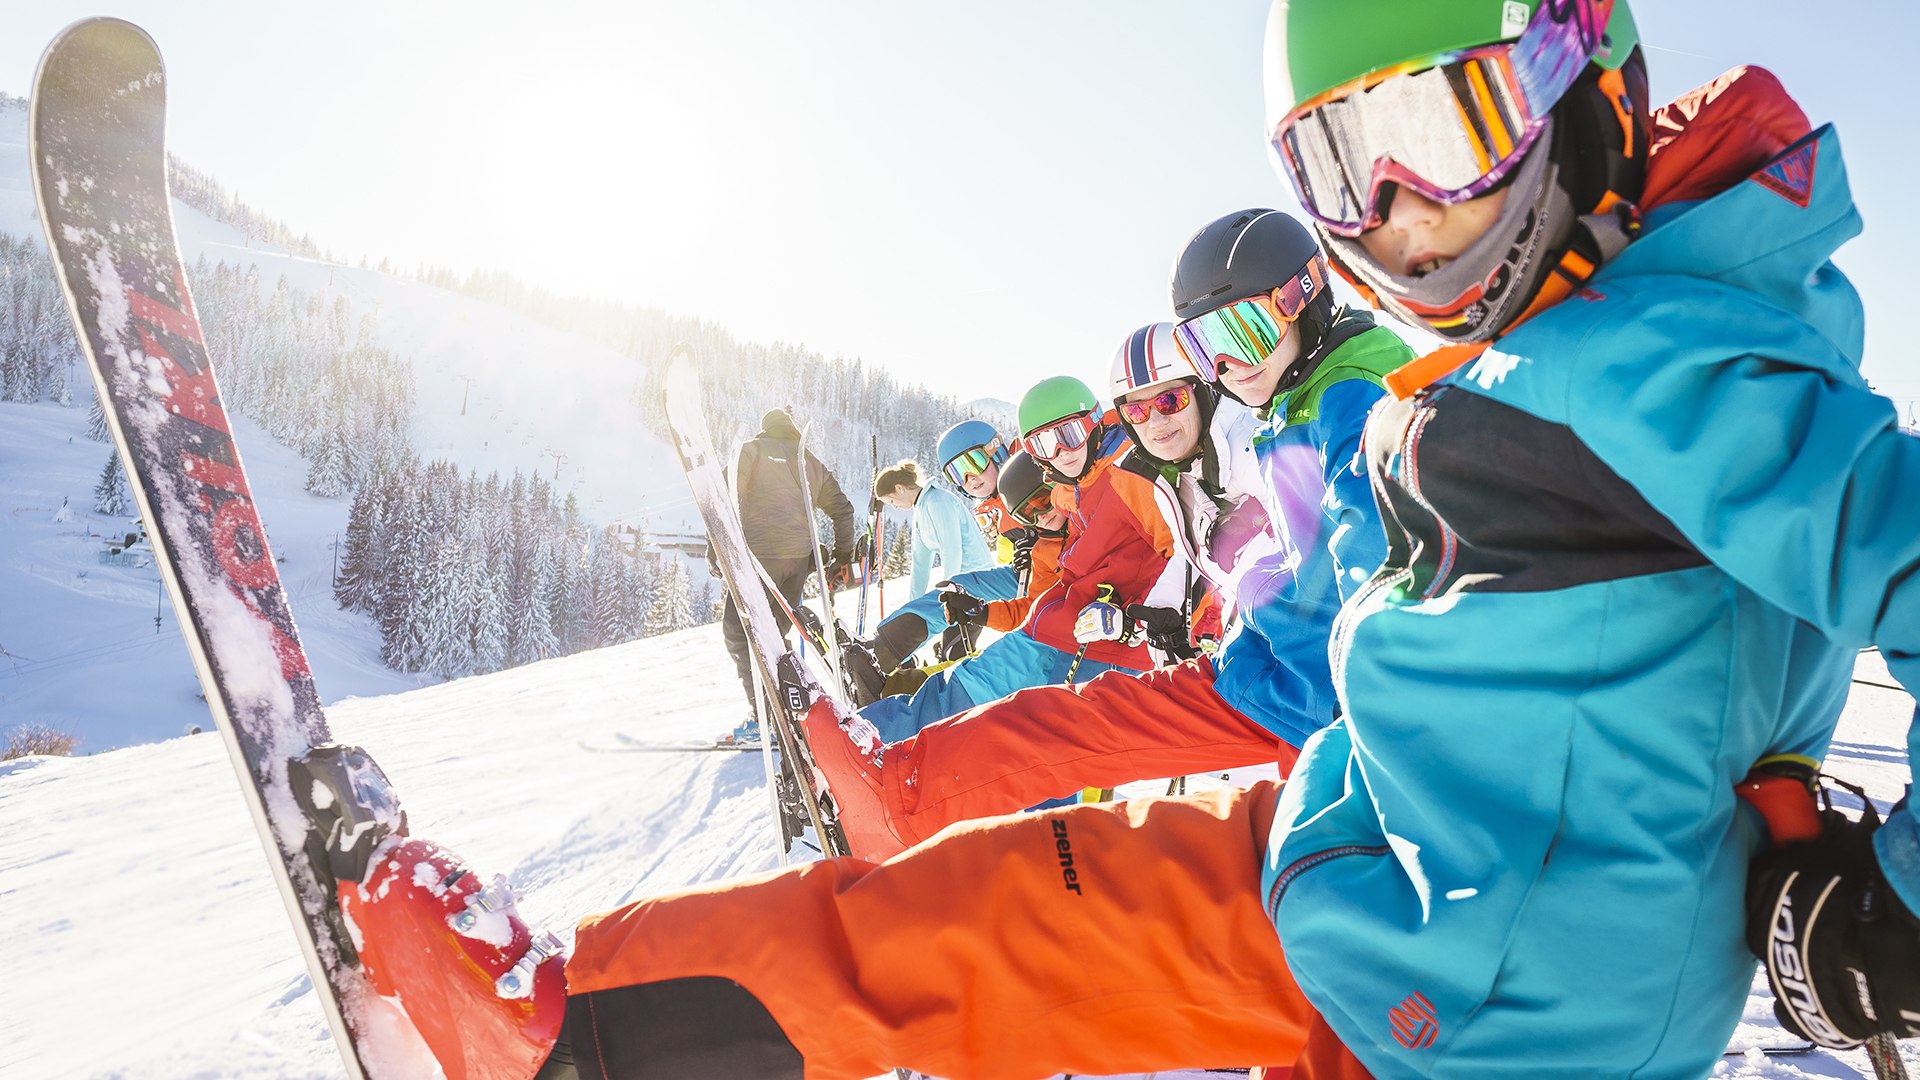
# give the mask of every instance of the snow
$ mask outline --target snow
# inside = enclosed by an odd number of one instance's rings
[[[0,1074],[12,1078],[117,1077],[192,1080],[242,1076],[302,1080],[342,1074],[220,741],[203,734],[81,758],[32,758],[0,764],[0,900],[10,944],[0,990]],[[734,724],[744,705],[715,626],[709,626],[397,695],[347,700],[328,709],[335,733],[372,751],[402,795],[414,833],[459,851],[483,876],[504,875],[528,920],[571,941],[574,920],[640,896],[776,867],[781,861],[761,764],[752,753],[594,753],[580,744],[608,745],[617,731],[656,741],[710,737]],[[1905,784],[1904,741],[1913,701],[1901,692],[1857,684],[1829,765],[1885,805]],[[1792,1057],[1730,1056],[1717,1065],[1714,1076],[1779,1078],[1870,1076],[1863,1054],[1819,1052]],[[1783,1042],[1763,988],[1757,986],[1738,1040]],[[1861,657],[1861,678],[1887,681],[1876,655]]]
[[[646,520],[659,531],[698,532],[691,500],[669,447],[644,432],[631,398],[641,372],[635,360],[478,300],[370,270],[295,255],[255,240],[177,201],[172,208],[185,257],[259,266],[264,291],[281,276],[309,294],[348,297],[356,314],[377,314],[381,344],[412,363],[418,404],[410,435],[423,458],[448,457],[466,470],[535,473],[554,481],[558,496],[577,495],[583,515],[597,525]],[[75,408],[0,402],[0,734],[35,721],[80,736],[82,754],[166,738],[210,722],[170,605],[158,604],[158,577],[152,568],[100,566],[101,537],[128,532],[134,515],[110,519],[91,512],[91,493],[109,449],[85,438],[87,391],[77,388]],[[318,499],[303,492],[308,463],[236,416],[234,430],[323,698],[392,693],[434,680],[392,672],[380,660],[378,629],[364,616],[339,611],[330,600],[334,540],[345,533],[347,499]],[[27,157],[26,110],[0,107],[0,231],[43,244]]]

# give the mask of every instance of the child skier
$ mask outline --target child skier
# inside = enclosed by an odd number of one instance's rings
[[[1384,306],[1442,333],[1453,345],[1389,380],[1398,397],[1370,422],[1365,445],[1390,532],[1386,564],[1344,610],[1333,647],[1346,713],[1307,743],[1287,788],[1081,807],[959,826],[879,867],[845,859],[633,905],[583,923],[569,971],[568,1038],[605,1073],[669,1064],[690,1073],[742,1062],[784,1075],[865,1076],[897,1063],[951,1076],[1137,1071],[1178,1064],[1299,1061],[1294,1076],[1705,1076],[1716,1067],[1753,978],[1743,906],[1751,904],[1787,1025],[1829,1046],[1915,1031],[1920,837],[1904,803],[1871,836],[1815,817],[1816,838],[1772,852],[1748,875],[1767,838],[1734,793],[1755,763],[1819,758],[1831,738],[1856,648],[1876,643],[1906,686],[1920,688],[1920,445],[1858,375],[1862,308],[1829,255],[1859,228],[1835,134],[1810,126],[1769,74],[1741,68],[1649,118],[1641,53],[1624,3],[1571,0],[1522,7],[1499,0],[1281,0],[1270,18],[1268,75],[1278,156],[1343,268]],[[777,918],[779,934],[702,934]]]
[[[924,728],[913,737],[877,749],[809,730],[811,743],[846,816],[884,824],[870,831],[874,849],[885,852],[925,839],[952,822],[1021,809],[1059,792],[1278,761],[1284,772],[1308,737],[1338,714],[1327,647],[1338,606],[1384,558],[1385,544],[1358,449],[1366,415],[1383,394],[1381,378],[1413,358],[1410,348],[1368,314],[1336,306],[1321,251],[1304,226],[1277,211],[1257,209],[1224,216],[1202,228],[1183,249],[1172,274],[1173,303],[1188,321],[1142,328],[1123,342],[1112,363],[1114,400],[1137,447],[1122,467],[1157,488],[1157,506],[1193,565],[1199,566],[1237,621],[1219,651],[1136,676],[1108,675],[1077,687],[1035,687]],[[1159,628],[1163,649],[1183,646],[1188,622],[1176,612],[1135,609],[1128,614]]]
[[[1175,543],[1151,503],[1151,491],[1143,482],[1116,474],[1111,466],[1126,447],[1125,435],[1101,420],[1099,406],[1085,385],[1065,376],[1042,381],[1023,397],[1020,408],[1024,448],[1063,482],[1053,493],[1070,520],[1071,540],[1063,549],[1058,580],[1034,600],[1023,623],[970,658],[936,674],[911,695],[892,695],[860,710],[888,742],[907,737],[925,725],[1028,686],[1087,679],[1112,668],[1138,671],[1154,665],[1146,647],[1120,641],[1125,629],[1121,606],[1129,602],[1178,605],[1185,573],[1184,559],[1174,559]],[[985,612],[980,600],[950,599],[949,619],[981,619]]]
[[[981,600],[1004,600],[1015,596],[1016,574],[994,557],[977,522],[993,522],[996,547],[1000,533],[997,524],[1003,508],[996,494],[997,480],[1009,452],[1000,434],[984,420],[966,420],[953,425],[940,437],[936,448],[943,476],[975,504],[970,511],[942,491],[942,513],[932,528],[946,545],[947,537],[960,534],[962,514],[971,515],[966,524],[981,541],[978,551],[969,549],[951,565],[941,559],[943,577]],[[876,681],[889,675],[930,638],[948,628],[938,591],[929,591],[933,547],[924,548],[920,509],[915,509],[914,568],[911,583],[913,597],[880,624],[867,646],[873,656],[871,665],[855,662],[856,671],[872,667]],[[886,499],[877,478],[876,496]]]

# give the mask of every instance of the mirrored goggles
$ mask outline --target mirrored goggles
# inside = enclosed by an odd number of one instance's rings
[[[975,447],[962,452],[944,464],[943,473],[950,482],[959,487],[969,477],[982,474],[999,460],[999,447],[997,442],[988,446]]]
[[[1077,414],[1037,429],[1023,438],[1022,445],[1036,460],[1051,461],[1064,452],[1073,450],[1085,445],[1097,424],[1092,414]]]
[[[1009,517],[1019,524],[1030,527],[1037,527],[1040,519],[1052,508],[1053,483],[1043,483],[1017,506],[1009,506],[1007,512]]]
[[[1377,71],[1304,101],[1276,125],[1271,142],[1306,211],[1333,233],[1353,238],[1383,222],[1386,184],[1401,184],[1436,202],[1453,205],[1487,193],[1503,180],[1539,136],[1551,111],[1599,49],[1613,0],[1539,0],[1536,12],[1519,39],[1426,57]]]
[[[1179,323],[1174,330],[1175,341],[1194,368],[1216,381],[1222,357],[1256,365],[1273,352],[1311,301],[1327,287],[1325,258],[1317,254],[1299,275],[1267,294],[1236,301]]]
[[[1118,412],[1128,424],[1138,426],[1147,423],[1155,412],[1165,416],[1172,416],[1188,408],[1193,403],[1193,389],[1190,385],[1182,384],[1170,388],[1144,401],[1124,401],[1117,403]]]

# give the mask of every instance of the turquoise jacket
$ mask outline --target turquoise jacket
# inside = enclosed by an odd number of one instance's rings
[[[938,564],[942,578],[950,579],[960,574],[990,569],[997,564],[969,505],[957,495],[938,486],[928,484],[915,502],[912,513],[912,547],[911,594],[916,597],[926,593],[933,579],[933,568]]]
[[[1846,695],[1855,649],[1877,643],[1909,687],[1920,669],[1920,441],[1898,431],[1895,409],[1862,381],[1863,306],[1829,256],[1860,229],[1836,133],[1823,127],[1711,199],[1662,207],[1580,293],[1520,325],[1467,369],[1374,415],[1365,447],[1381,493],[1389,549],[1382,569],[1342,611],[1332,650],[1345,716],[1310,741],[1283,794],[1265,865],[1266,899],[1296,977],[1339,1035],[1377,1077],[1705,1077],[1719,1059],[1748,996],[1756,961],[1743,944],[1743,878],[1760,833],[1732,789],[1756,759],[1779,752],[1823,756]],[[1885,833],[1914,839],[1912,821],[1899,816]],[[1918,872],[1899,891],[1920,897]]]

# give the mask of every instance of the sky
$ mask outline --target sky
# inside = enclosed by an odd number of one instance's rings
[[[154,34],[169,62],[172,149],[241,198],[345,258],[503,269],[548,288],[712,319],[748,340],[799,342],[825,353],[860,357],[949,393],[1010,399],[1051,373],[1103,379],[1111,352],[1132,327],[1167,316],[1166,273],[1186,237],[1208,220],[1247,206],[1294,206],[1264,151],[1260,50],[1267,5],[1259,0],[984,0],[956,6],[888,0],[470,3],[348,0],[327,4],[42,0],[0,5],[0,91],[26,94],[39,50],[63,24],[93,13],[131,18]],[[1839,256],[1867,299],[1867,376],[1907,411],[1920,389],[1901,296],[1920,231],[1899,192],[1920,163],[1901,83],[1920,19],[1907,4],[1804,5],[1780,0],[1643,0],[1635,6],[1658,101],[1744,62],[1772,67],[1817,122],[1837,122],[1868,231]]]

